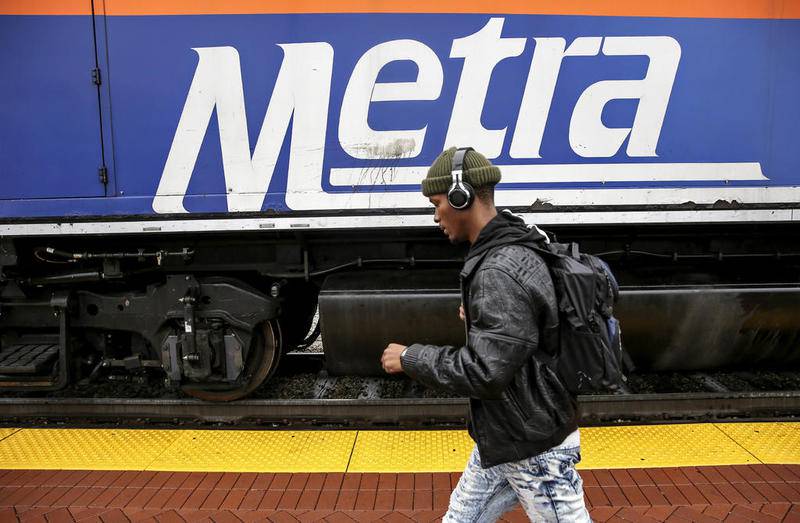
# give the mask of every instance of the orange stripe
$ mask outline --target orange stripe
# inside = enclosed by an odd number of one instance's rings
[[[88,15],[92,14],[92,0],[0,0],[0,15]]]
[[[654,17],[784,19],[800,19],[800,0],[539,0],[285,0],[95,0],[98,12],[102,12],[104,3],[106,14],[122,16],[135,15],[265,14],[292,13],[460,13],[576,15]],[[0,14],[64,15],[69,14],[91,14],[90,0],[0,0]]]

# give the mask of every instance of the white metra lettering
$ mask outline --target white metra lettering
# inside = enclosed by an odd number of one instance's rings
[[[290,120],[293,121],[290,152],[288,186],[303,186],[303,174],[314,169],[321,173],[334,49],[325,42],[280,45],[284,56],[252,158],[250,156],[241,72],[238,52],[232,47],[195,48],[199,60],[152,205],[156,213],[187,213],[183,202],[212,113],[217,109],[222,159],[226,186],[228,212],[261,210]]]
[[[328,192],[323,189],[323,165],[333,66],[333,48],[326,42],[279,44],[284,55],[251,158],[240,63],[237,50],[232,47],[195,48],[198,62],[152,205],[157,213],[185,213],[184,199],[213,113],[217,114],[228,211],[261,211],[291,121],[292,129],[286,178],[285,204],[292,210],[414,207],[419,196],[411,192],[356,190],[355,186],[392,185],[400,172],[357,168],[357,176],[346,183],[331,173],[333,186],[353,186],[353,190]],[[592,84],[579,96],[570,121],[569,144],[582,157],[613,157],[628,137],[627,156],[634,157],[656,156],[656,149],[681,54],[680,44],[669,36],[640,37],[579,37],[568,46],[562,37],[537,38],[508,155],[514,158],[540,158],[542,142],[563,60],[569,56],[595,56],[601,51],[608,56],[645,56],[650,59],[644,78],[636,80],[605,80]],[[421,153],[428,128],[374,130],[369,125],[368,119],[371,102],[438,99],[443,85],[443,66],[431,48],[417,40],[396,40],[371,47],[357,62],[343,95],[338,133],[342,149],[356,159],[415,157]],[[450,58],[464,58],[445,141],[436,146],[471,145],[493,159],[501,154],[507,129],[484,129],[481,119],[492,74],[499,61],[522,54],[527,38],[502,38],[504,18],[491,18],[479,31],[451,42]],[[630,128],[607,128],[601,118],[606,104],[613,99],[638,99],[635,116]],[[408,82],[377,82],[381,69],[392,61],[413,61],[419,69],[416,80]]]
[[[600,51],[601,37],[582,37],[577,39],[565,50],[566,41],[562,38],[534,38],[536,43],[509,153],[512,158],[540,158],[540,148],[549,113],[556,84],[563,58],[569,56],[595,56]]]
[[[491,18],[483,28],[474,34],[453,41],[450,54],[450,58],[464,58],[464,62],[446,138],[444,143],[445,147],[469,145],[480,151],[488,158],[495,158],[501,154],[506,128],[494,130],[485,129],[480,121],[491,76],[495,66],[503,59],[520,55],[524,49],[527,38],[502,38],[501,34],[505,18]]]
[[[440,96],[443,80],[443,72],[439,59],[429,47],[416,40],[397,40],[378,44],[364,53],[353,70],[342,101],[339,124],[339,139],[344,150],[354,158],[369,159],[392,157],[414,157],[420,154],[428,126],[412,130],[373,130],[367,121],[371,102],[414,100],[435,100]],[[412,60],[418,67],[417,79],[412,82],[380,83],[376,81],[381,69],[391,61]]]
[[[604,39],[603,54],[611,56],[648,56],[649,63],[645,77],[640,80],[607,80],[598,82],[588,87],[578,99],[570,122],[569,139],[572,149],[581,157],[610,157],[615,155],[630,133],[627,155],[633,157],[657,156],[656,148],[681,54],[680,44],[669,36],[648,36],[643,37],[608,37]],[[602,121],[602,113],[606,103],[615,99],[639,99],[636,114],[631,128],[607,128]]]

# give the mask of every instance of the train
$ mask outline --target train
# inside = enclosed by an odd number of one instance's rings
[[[380,375],[379,356],[388,342],[464,344],[464,329],[458,317],[458,272],[468,246],[449,244],[433,222],[433,210],[418,185],[435,157],[449,146],[473,146],[502,170],[495,201],[562,242],[572,242],[609,263],[622,287],[616,313],[622,324],[624,345],[639,369],[703,371],[729,367],[786,366],[800,362],[800,7],[796,0],[633,2],[478,1],[278,0],[45,0],[0,2],[0,390],[55,390],[73,382],[147,373],[196,398],[220,402],[245,397],[271,377],[286,353],[308,345],[322,332],[327,372],[348,375]]]

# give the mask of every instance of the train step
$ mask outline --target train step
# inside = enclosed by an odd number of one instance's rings
[[[51,369],[53,364],[58,358],[60,345],[49,343],[37,344],[21,343],[9,346],[0,350],[0,374],[22,375],[41,374],[43,371]]]
[[[70,298],[69,293],[53,293],[49,301],[33,304],[22,301],[12,301],[3,303],[4,308],[26,307],[30,308],[41,307],[58,318],[58,332],[41,332],[24,334],[19,338],[7,340],[5,344],[0,344],[0,390],[56,390],[64,387],[69,382],[69,312]]]
[[[25,336],[10,343],[0,347],[0,389],[9,390],[53,390],[63,387],[66,383],[68,378],[66,337],[65,333],[59,332],[58,334],[48,335]],[[62,321],[62,332],[65,326],[66,321]]]

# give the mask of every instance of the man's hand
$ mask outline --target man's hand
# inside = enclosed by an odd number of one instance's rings
[[[384,351],[381,358],[382,369],[389,374],[393,374],[402,372],[401,353],[405,350],[406,346],[395,343],[390,343]]]
[[[458,311],[458,315],[461,321],[466,321],[464,307],[463,309],[463,304],[460,304],[459,307]]]

